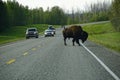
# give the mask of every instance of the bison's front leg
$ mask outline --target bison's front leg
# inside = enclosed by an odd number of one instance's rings
[[[66,37],[64,37],[64,45],[66,46],[67,45],[66,42]]]

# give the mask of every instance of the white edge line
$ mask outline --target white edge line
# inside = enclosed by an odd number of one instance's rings
[[[106,69],[115,80],[120,80],[120,78],[113,72],[112,71],[112,70],[103,63],[93,52],[88,49],[85,45],[81,43],[81,44],[93,57]]]

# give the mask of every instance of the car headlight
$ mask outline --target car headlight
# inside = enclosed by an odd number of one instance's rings
[[[45,32],[44,34],[46,35],[48,33]]]
[[[54,34],[54,32],[51,33]]]
[[[37,34],[37,32],[34,32],[34,34]]]
[[[26,36],[28,33],[29,32],[26,32]]]

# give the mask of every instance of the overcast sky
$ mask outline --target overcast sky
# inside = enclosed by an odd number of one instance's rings
[[[77,8],[81,10],[86,9],[84,8],[92,3],[102,2],[106,1],[104,2],[109,2],[113,0],[16,0],[16,1],[25,6],[27,6],[31,9],[32,8],[37,8],[41,7],[45,10],[49,7],[50,8],[54,6],[58,6],[66,11],[69,11],[67,10],[71,11],[73,9],[71,8],[76,9],[77,9]],[[8,0],[4,0],[2,1],[6,1]]]

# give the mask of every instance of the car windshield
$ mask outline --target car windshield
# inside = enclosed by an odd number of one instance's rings
[[[48,29],[54,30],[55,28],[53,26],[49,26]]]
[[[47,30],[46,32],[53,32],[51,30]]]
[[[36,29],[30,29],[27,31],[36,31]]]

